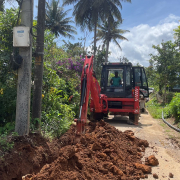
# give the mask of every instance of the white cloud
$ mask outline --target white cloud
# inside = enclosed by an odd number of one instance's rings
[[[180,17],[178,17],[172,14],[171,13],[168,17],[161,21],[155,26],[150,26],[147,24],[141,24],[132,28],[129,33],[124,34],[124,36],[130,41],[121,41],[120,44],[122,49],[122,53],[119,49],[114,43],[110,43],[110,48],[111,54],[109,57],[109,61],[118,61],[119,58],[124,56],[128,58],[133,64],[140,63],[141,65],[148,66],[149,64],[148,59],[149,61],[150,57],[149,54],[153,53],[154,55],[155,51],[152,47],[152,45],[157,45],[159,44],[163,41],[161,40],[166,41],[173,40],[173,29],[174,29],[179,25],[178,20],[180,20]]]
[[[169,23],[180,20],[179,17],[180,19],[180,17],[173,15],[175,14],[170,14],[168,17],[163,20],[160,21],[160,24],[167,23]]]

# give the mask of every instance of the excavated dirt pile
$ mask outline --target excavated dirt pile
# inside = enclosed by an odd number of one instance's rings
[[[146,159],[146,165],[141,163],[141,159],[145,150],[145,148],[149,146],[148,142],[135,137],[133,132],[129,130],[122,132],[118,130],[114,127],[102,121],[95,123],[90,122],[86,129],[86,133],[79,136],[75,135],[75,126],[73,125],[69,131],[62,136],[59,140],[59,144],[63,147],[59,149],[59,154],[58,158],[51,163],[47,164],[43,166],[39,173],[24,176],[23,179],[28,180],[94,180],[137,180],[141,178],[147,178],[149,173],[151,173],[151,168],[150,164],[148,164],[150,160]],[[154,161],[158,161],[157,159]],[[156,162],[156,166],[158,163]]]

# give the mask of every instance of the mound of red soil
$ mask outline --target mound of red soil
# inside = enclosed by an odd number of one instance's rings
[[[38,134],[30,134],[29,136],[19,137],[15,137],[11,140],[14,141],[14,148],[3,156],[0,156],[0,180],[22,180],[22,175],[24,180],[43,180],[47,179],[56,180],[102,180],[135,180],[148,177],[147,174],[151,172],[151,167],[146,164],[142,164],[141,159],[144,153],[145,148],[149,146],[148,142],[146,140],[142,140],[135,137],[133,132],[128,130],[129,131],[122,132],[107,123],[101,121],[96,123],[90,123],[86,128],[86,133],[78,136],[75,134],[76,128],[73,124],[70,129],[58,140],[49,141]]]
[[[59,142],[63,147],[59,151],[59,156],[53,163],[47,164],[41,169],[39,173],[27,176],[22,179],[29,180],[49,180],[93,180],[97,179],[100,180],[135,180],[147,177],[147,173],[151,173],[151,167],[146,165],[142,164],[141,160],[142,156],[142,153],[149,144],[146,140],[141,140],[135,137],[133,132],[128,130],[129,131],[122,132],[108,124],[103,121],[95,123],[89,123],[86,129],[86,133],[78,136],[75,135],[75,126],[72,126],[71,129],[60,138]]]
[[[14,147],[10,152],[6,152],[3,156],[2,153],[1,153],[0,158],[0,180],[22,180],[22,176],[31,173],[38,173],[43,166],[48,163],[50,163],[57,159],[60,146],[55,139],[51,144],[47,139],[36,133],[32,134],[32,132],[29,136],[13,137],[11,138],[11,142],[14,142]],[[0,146],[0,153],[2,150]]]

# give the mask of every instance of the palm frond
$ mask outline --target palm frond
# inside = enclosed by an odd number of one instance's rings
[[[46,15],[45,27],[48,29],[57,36],[61,36],[60,35],[67,37],[73,38],[73,35],[71,34],[76,34],[76,28],[71,25],[68,24],[73,23],[75,23],[74,22],[71,17],[67,17],[67,15],[70,10],[71,9],[64,11],[64,7],[59,7],[59,0],[58,1],[54,0],[52,0],[50,4],[46,3]]]

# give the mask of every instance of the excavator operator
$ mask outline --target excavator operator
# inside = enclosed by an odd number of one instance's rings
[[[112,79],[110,81],[111,86],[114,87],[121,87],[122,86],[121,82],[121,78],[118,76],[118,72],[116,70],[115,72],[115,77],[112,77]]]

